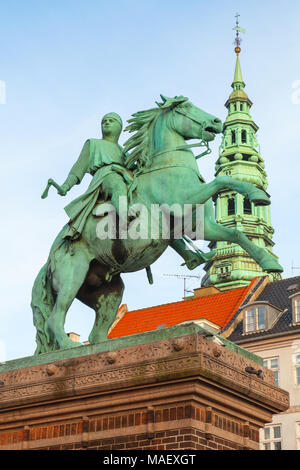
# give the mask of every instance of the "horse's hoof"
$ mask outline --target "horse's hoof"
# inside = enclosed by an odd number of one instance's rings
[[[270,200],[268,201],[260,199],[256,200],[251,202],[253,202],[255,206],[267,206],[271,204]]]
[[[67,349],[74,348],[82,346],[84,346],[85,345],[79,342],[75,342],[70,339],[63,341],[60,345],[60,349]]]
[[[283,267],[279,264],[277,262],[277,266],[272,267],[265,269],[266,272],[271,273],[282,273],[284,271]]]
[[[257,188],[248,193],[248,199],[252,202],[257,206],[266,206],[271,204],[270,198],[268,196],[265,191],[264,191]]]
[[[109,341],[108,340],[107,336],[103,337],[95,338],[90,338],[90,336],[88,340],[90,344],[94,344],[101,343]]]
[[[261,261],[260,265],[263,270],[264,271],[270,273],[281,273],[284,271],[283,268],[275,259],[268,255]]]

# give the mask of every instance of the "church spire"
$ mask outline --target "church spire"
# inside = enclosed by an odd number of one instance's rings
[[[219,150],[219,157],[216,163],[216,171],[215,176],[230,176],[241,181],[250,182],[261,189],[267,190],[268,185],[267,174],[257,138],[258,127],[251,117],[250,110],[253,104],[246,93],[240,62],[241,40],[240,33],[246,33],[239,25],[239,15],[236,15],[236,35],[234,43],[235,47],[236,60],[234,78],[232,85],[233,90],[225,104],[228,112],[224,125],[222,144]],[[240,194],[225,190],[218,194],[215,200],[215,218],[218,223],[226,227],[241,230],[257,245],[266,249],[276,258],[272,251],[274,244],[272,238],[274,231],[271,222],[270,207],[260,207],[256,206]],[[206,272],[201,285],[214,285],[222,290],[226,290],[247,285],[257,276],[267,275],[253,259],[237,245],[224,242],[210,243],[210,249],[216,249],[216,255],[204,268]],[[276,279],[278,274],[268,274],[271,280]]]
[[[234,80],[232,84],[232,88],[235,90],[239,89],[243,89],[245,88],[245,84],[243,80],[240,62],[239,58],[239,54],[237,54],[235,71],[234,78]]]
[[[236,35],[234,43],[236,45],[235,49],[236,57],[237,55],[236,62],[234,80],[232,84],[232,88],[235,90],[239,89],[243,89],[245,88],[245,84],[243,80],[240,62],[239,57],[240,52],[241,54],[241,49],[240,44],[241,46],[242,38],[240,37],[240,33],[246,34],[246,30],[245,30],[239,26],[239,14],[237,14],[236,17],[236,25],[233,29],[236,31]]]

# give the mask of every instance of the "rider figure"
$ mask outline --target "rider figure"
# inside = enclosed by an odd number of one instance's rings
[[[124,225],[127,218],[127,214],[121,214],[119,208],[119,198],[122,196],[127,198],[127,186],[121,174],[125,172],[124,165],[123,149],[118,143],[119,137],[121,133],[123,124],[119,115],[112,112],[105,115],[102,119],[101,125],[102,131],[102,139],[89,139],[85,143],[78,159],[71,169],[67,178],[61,187],[60,195],[65,195],[75,184],[79,184],[86,173],[92,174],[93,178],[86,192],[66,206],[65,210],[70,219],[68,231],[64,234],[64,238],[75,239],[79,238],[84,227],[87,218],[93,209],[98,199],[100,194],[104,194],[105,200],[109,197],[119,217],[120,226]]]

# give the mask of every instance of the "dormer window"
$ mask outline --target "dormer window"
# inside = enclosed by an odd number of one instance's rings
[[[294,302],[295,318],[295,320],[297,323],[300,322],[300,296],[298,297],[294,300]]]
[[[291,296],[290,296],[292,303],[293,319],[293,323],[300,323],[300,294],[299,292],[295,294]]]
[[[244,334],[248,334],[263,331],[272,328],[275,323],[278,319],[282,311],[271,305],[266,302],[254,302],[245,307],[244,312]]]
[[[246,318],[245,327],[245,332],[248,333],[262,330],[266,329],[266,307],[264,306],[255,306],[257,307],[252,307],[246,310],[245,313]]]

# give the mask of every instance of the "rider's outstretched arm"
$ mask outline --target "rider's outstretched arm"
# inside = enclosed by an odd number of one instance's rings
[[[78,159],[71,169],[67,178],[61,187],[66,194],[75,184],[79,184],[82,180],[84,176],[88,169],[89,163],[90,147],[90,143],[88,139],[85,143]]]

